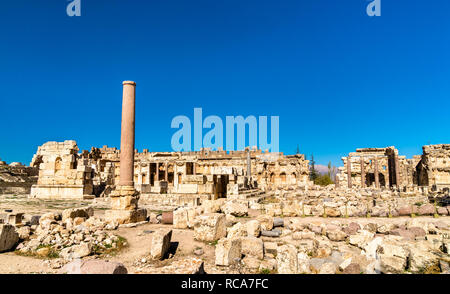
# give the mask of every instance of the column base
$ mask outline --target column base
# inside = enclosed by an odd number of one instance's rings
[[[147,218],[147,210],[145,209],[127,210],[118,210],[112,209],[114,210],[106,210],[105,213],[105,219],[110,220],[116,221],[120,224],[124,224],[141,222],[146,220]]]

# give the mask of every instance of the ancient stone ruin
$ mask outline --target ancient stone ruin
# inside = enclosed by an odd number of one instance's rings
[[[259,150],[255,147],[237,151],[203,149],[193,152],[155,152],[135,150],[135,125],[136,83],[126,80],[123,84],[121,139],[120,149],[103,146],[80,151],[75,141],[48,142],[39,147],[29,167],[16,163],[8,165],[0,160],[0,252],[14,252],[32,264],[43,259],[40,271],[48,273],[105,273],[114,274],[137,273],[262,273],[303,274],[450,273],[449,239],[450,225],[450,144],[423,146],[423,154],[407,158],[394,147],[358,149],[344,157],[334,185],[320,186],[310,179],[310,165],[303,154],[288,155]],[[6,266],[0,266],[0,272],[18,272]]]
[[[408,159],[404,156],[399,156],[398,151],[395,147],[379,148],[366,148],[358,149],[342,159],[344,166],[339,168],[339,173],[337,176],[337,181],[339,185],[351,188],[364,188],[368,187],[381,188],[393,188],[403,191],[413,191],[419,188],[428,190],[441,191],[450,187],[450,167],[449,156],[450,144],[442,144],[438,145],[433,145],[423,146],[423,152],[422,156],[415,156],[411,159]]]

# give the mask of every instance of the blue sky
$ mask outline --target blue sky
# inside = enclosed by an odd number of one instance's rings
[[[403,155],[421,154],[421,145],[450,143],[449,121],[450,99],[450,0],[382,0],[382,16],[370,18],[366,13],[367,0],[163,0],[82,0],[81,17],[67,17],[65,0],[24,0],[19,1],[2,1],[0,5],[0,157],[8,162],[17,161],[29,163],[38,146],[48,141],[76,140],[81,149],[88,149],[92,146],[119,146],[122,80],[137,81],[136,148],[154,151],[169,151],[172,134],[177,130],[170,128],[172,118],[178,115],[193,117],[193,107],[203,107],[203,116],[218,115],[224,119],[228,115],[278,115],[280,119],[280,150],[288,154],[295,153],[297,145],[309,157],[313,152],[317,163],[341,165],[340,157],[360,147],[382,147],[395,145]]]

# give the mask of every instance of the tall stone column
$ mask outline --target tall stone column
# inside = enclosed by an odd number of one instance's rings
[[[119,183],[114,191],[110,193],[111,203],[111,210],[105,211],[105,218],[114,220],[121,224],[138,222],[146,220],[147,214],[146,209],[138,209],[139,192],[134,189],[134,157],[135,127],[135,91],[136,83],[126,80],[123,84],[122,121],[121,128],[120,172]]]
[[[194,175],[198,174],[196,172],[196,162],[191,163],[194,165],[192,165],[193,167],[193,175]]]
[[[360,161],[361,169],[361,187],[364,188],[365,188],[365,172],[364,159],[361,155]]]
[[[376,188],[380,188],[379,179],[378,162],[377,158],[374,158],[374,166],[375,180],[375,184]]]
[[[166,162],[165,165],[165,181],[168,182],[168,162]]]
[[[351,158],[349,155],[347,158],[347,167],[348,183],[348,188],[352,188],[352,184],[351,171]]]
[[[124,186],[134,186],[134,156],[135,134],[135,91],[136,83],[129,81],[124,81],[123,84],[122,117],[121,130],[120,162],[120,178],[119,185]]]
[[[395,180],[397,188],[400,188],[400,171],[399,166],[398,155],[396,154],[394,154],[395,162],[394,160],[395,168],[395,172],[396,182]]]
[[[159,181],[159,162],[157,162],[156,165],[156,171],[155,180],[158,181]]]
[[[247,154],[247,177],[250,178],[251,176],[251,164],[250,149],[248,149]]]

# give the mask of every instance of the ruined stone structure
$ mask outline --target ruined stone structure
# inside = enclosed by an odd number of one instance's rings
[[[438,190],[442,188],[448,188],[450,184],[450,145],[440,144],[442,145],[435,145],[423,146],[423,156],[415,156],[411,159],[399,155],[398,150],[394,147],[378,148],[364,148],[358,149],[342,159],[344,166],[339,168],[339,172],[337,176],[337,180],[340,186],[351,188],[364,188],[368,187],[381,188],[394,188],[402,190],[412,190],[419,186]]]
[[[31,190],[31,186],[37,183],[38,175],[38,168],[34,167],[23,166],[22,164],[16,163],[7,164],[0,160],[0,194],[29,194]]]
[[[182,195],[188,201],[196,202],[200,199],[214,199],[226,197],[238,196],[244,191],[264,191],[291,186],[305,186],[309,184],[309,175],[308,162],[303,155],[287,155],[263,152],[255,148],[245,151],[213,151],[206,149],[196,152],[150,152],[144,149],[142,153],[135,152],[133,178],[135,188],[142,193],[145,199],[162,199]],[[85,183],[92,186],[95,196],[107,196],[110,192],[109,186],[119,185],[121,173],[120,149],[105,147],[99,148],[92,148],[90,152],[84,151],[74,157],[76,166],[78,161],[83,162],[92,167],[90,181]],[[38,151],[33,160],[32,165],[40,165],[38,159],[42,151]],[[43,177],[51,178],[53,174],[48,171]],[[39,168],[44,169],[49,168],[53,170],[53,166],[44,165]],[[44,149],[45,144],[39,150]]]
[[[64,142],[48,142],[38,148],[37,152],[34,156],[30,165],[34,167],[39,167],[39,176],[37,184],[32,186],[30,198],[56,199],[94,199],[93,190],[92,169],[88,161],[82,158],[78,154],[78,148],[75,141],[66,141]]]
[[[438,145],[431,145],[423,146],[423,153],[420,160],[416,166],[415,174],[416,176],[416,183],[421,186],[427,186],[432,188],[432,190],[439,190],[447,188],[450,188],[450,144],[440,144]]]

